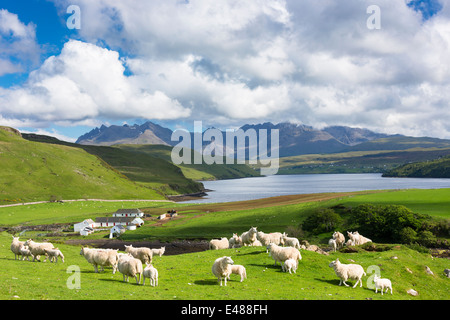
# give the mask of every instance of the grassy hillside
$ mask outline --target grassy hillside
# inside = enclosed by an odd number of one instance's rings
[[[412,163],[403,165],[397,168],[395,168],[383,174],[384,177],[408,177],[441,178],[450,178],[450,157],[449,156],[443,158],[430,161]]]
[[[16,132],[10,129],[0,128],[0,204],[23,202],[68,199],[98,198],[103,199],[161,199],[165,198],[154,190],[135,183],[94,155],[88,153],[82,149],[59,145],[46,144],[25,140]]]

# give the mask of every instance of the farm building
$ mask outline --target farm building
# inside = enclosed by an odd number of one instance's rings
[[[115,225],[117,226],[112,227],[110,231],[110,235],[109,237],[110,239],[114,237],[115,236],[119,236],[125,232],[126,230],[126,228],[122,225]]]
[[[81,222],[74,225],[74,231],[77,232],[81,231],[82,230],[86,227],[94,228],[95,226],[95,222],[91,219],[85,219],[85,220]]]
[[[117,225],[129,226],[133,225],[136,226],[140,226],[144,224],[144,222],[141,218],[135,217],[97,217],[95,223],[96,227],[113,227]]]
[[[144,216],[144,214],[141,210],[137,209],[120,209],[113,213],[113,217],[138,217],[140,218]]]
[[[94,229],[89,226],[84,227],[81,231],[80,229],[80,235],[85,236],[89,235],[94,232]]]

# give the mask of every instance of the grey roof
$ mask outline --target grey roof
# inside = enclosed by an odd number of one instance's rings
[[[114,213],[128,214],[137,213],[141,213],[143,212],[139,209],[119,209]]]
[[[134,217],[97,217],[96,220],[96,222],[100,222],[117,223],[124,223],[133,221],[136,218]]]

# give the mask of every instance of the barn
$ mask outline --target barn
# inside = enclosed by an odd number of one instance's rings
[[[145,215],[144,214],[141,210],[137,209],[118,209],[114,214],[113,212],[113,217],[137,217],[141,218]]]
[[[82,230],[86,227],[93,228],[95,227],[95,222],[91,219],[86,219],[80,223],[74,224],[74,231],[77,232],[81,231]]]

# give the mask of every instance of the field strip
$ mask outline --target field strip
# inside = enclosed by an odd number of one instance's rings
[[[157,200],[141,199],[137,199],[129,200],[131,199],[119,200],[113,200],[107,199],[109,200],[103,199],[74,199],[70,200],[60,200],[63,202],[71,202],[92,201],[113,202],[163,202],[174,203],[174,201],[168,200]],[[16,204],[0,205],[0,208],[6,207],[10,207],[26,205],[32,205],[46,203],[53,203],[49,201],[36,201],[38,202],[17,203]]]

